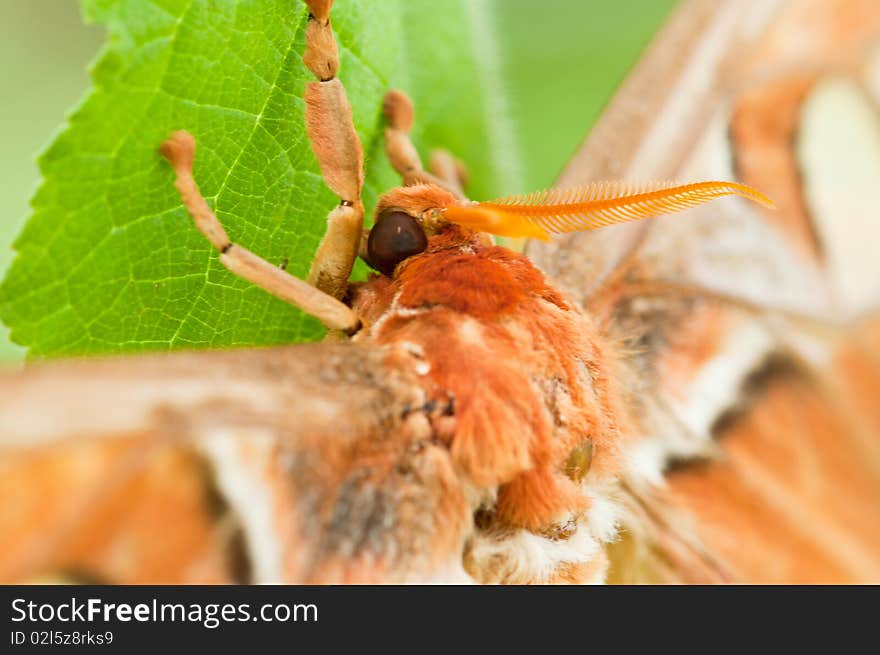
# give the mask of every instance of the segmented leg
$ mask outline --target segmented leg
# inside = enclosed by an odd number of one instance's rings
[[[406,94],[399,90],[391,90],[385,96],[383,108],[388,125],[385,131],[386,152],[392,166],[400,175],[405,186],[411,186],[416,184],[431,183],[446,188],[462,198],[461,179],[458,174],[447,177],[448,172],[447,168],[448,162],[444,160],[444,155],[454,162],[447,152],[439,156],[441,168],[439,172],[432,162],[432,170],[442,173],[424,171],[417,151],[410,139],[408,134],[414,122],[414,111],[412,103]]]
[[[221,224],[199,191],[192,173],[195,151],[195,140],[189,133],[181,131],[173,134],[161,145],[161,152],[171,164],[176,174],[175,185],[187,210],[198,228],[213,246],[219,250],[221,263],[234,273],[319,319],[329,329],[352,333],[357,330],[359,323],[357,316],[350,308],[334,297],[278,268],[239,245],[232,243]]]
[[[339,64],[337,48],[329,16],[333,0],[304,0],[310,11],[306,34],[306,48],[302,59],[318,80],[307,85],[305,93],[305,121],[309,139],[327,185],[341,199],[341,204],[329,214],[327,229],[313,260],[307,281],[336,299],[344,296],[360,244],[364,218],[361,191],[363,184],[363,158],[361,145],[354,128],[351,108],[341,81],[336,76]]]
[[[451,153],[444,149],[436,149],[431,152],[429,160],[429,169],[433,174],[447,185],[455,190],[459,196],[464,197],[463,189],[467,182],[467,171],[463,163],[459,160],[453,157]]]

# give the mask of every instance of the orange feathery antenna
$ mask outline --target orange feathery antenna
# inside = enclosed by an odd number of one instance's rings
[[[619,182],[596,182],[572,188],[547,190],[464,206],[447,207],[443,213],[447,220],[480,231],[507,237],[548,239],[550,234],[587,230],[623,222],[636,220],[687,209],[724,196],[738,195],[770,208],[776,207],[769,198],[747,185],[722,181],[708,181],[681,185],[671,182],[656,182],[641,184],[630,184]]]

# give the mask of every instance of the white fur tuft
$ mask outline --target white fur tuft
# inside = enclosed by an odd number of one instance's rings
[[[214,465],[217,487],[235,512],[242,526],[253,569],[255,582],[259,584],[276,584],[283,581],[283,570],[282,541],[278,534],[273,516],[276,505],[276,500],[267,482],[267,473],[274,452],[272,435],[267,432],[255,430],[243,431],[216,430],[205,436],[200,442],[201,449]]]

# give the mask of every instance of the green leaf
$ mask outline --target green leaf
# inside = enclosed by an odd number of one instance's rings
[[[192,225],[173,189],[170,167],[157,155],[157,146],[174,129],[188,129],[198,142],[195,174],[201,190],[234,240],[303,278],[324,228],[326,213],[338,202],[323,183],[303,130],[303,87],[313,78],[301,61],[306,10],[295,0],[82,0],[88,17],[106,25],[110,41],[93,69],[93,89],[39,161],[44,180],[32,202],[33,213],[14,245],[18,255],[0,288],[0,316],[32,356],[135,350],[284,343],[319,338],[324,332],[316,321],[225,271],[215,253]],[[504,105],[494,75],[486,0],[434,2],[427,0],[338,0],[333,15],[341,56],[340,76],[349,93],[357,129],[367,152],[365,200],[369,209],[379,193],[397,184],[382,150],[381,100],[386,90],[395,85],[409,92],[416,104],[418,126],[413,137],[425,157],[429,147],[446,146],[467,162],[473,174],[472,196],[487,197],[518,190],[514,133],[497,115]]]

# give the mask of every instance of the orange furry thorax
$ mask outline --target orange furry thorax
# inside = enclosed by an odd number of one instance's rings
[[[451,224],[429,239],[428,250],[401,263],[392,278],[376,277],[353,287],[353,308],[363,317],[365,328],[355,339],[407,345],[425,359],[427,384],[434,392],[454,397],[454,423],[447,435],[454,462],[479,490],[497,489],[497,499],[486,496],[490,530],[522,527],[542,533],[567,520],[576,520],[590,506],[581,481],[565,474],[564,463],[571,452],[590,440],[594,456],[587,480],[607,479],[616,473],[624,406],[614,383],[617,360],[587,316],[548,283],[543,274],[525,256],[491,243],[485,236]]]

